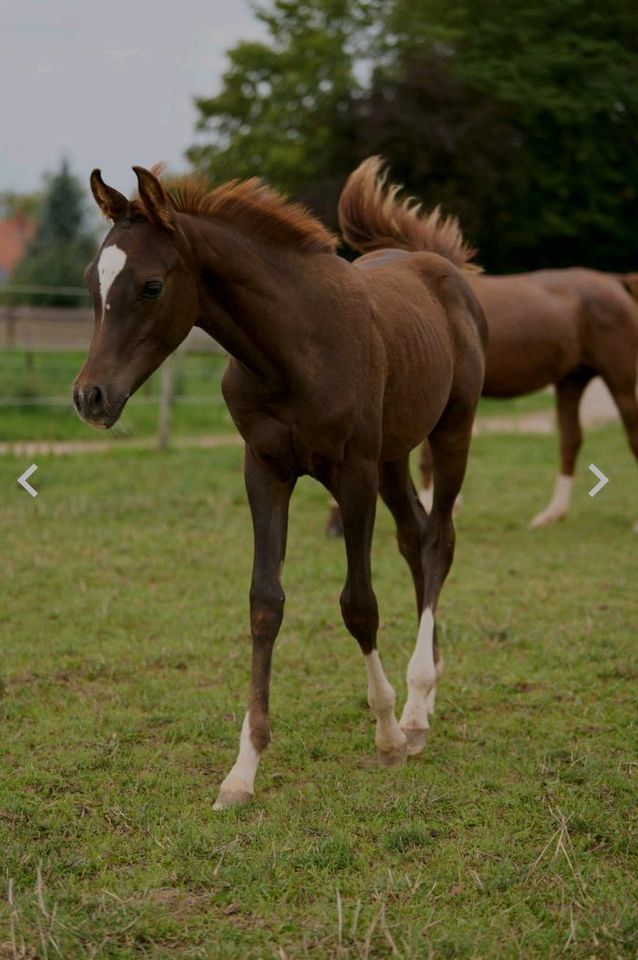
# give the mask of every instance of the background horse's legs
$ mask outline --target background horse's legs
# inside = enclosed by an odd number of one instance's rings
[[[423,506],[428,513],[431,511],[433,499],[433,469],[432,454],[429,441],[425,439],[420,447],[419,462],[419,469],[421,476],[421,489],[419,493],[419,498]]]
[[[343,525],[340,510],[337,502],[333,499],[330,503],[328,518],[326,524],[326,534],[330,537],[343,537]]]
[[[237,760],[222,784],[214,809],[221,809],[248,801],[253,797],[255,777],[260,756],[270,742],[269,707],[269,692],[272,650],[282,621],[285,596],[279,579],[285,555],[289,502],[296,480],[281,481],[247,447],[245,459],[245,479],[254,530],[254,557],[250,596],[250,610],[252,641],[252,665],[249,704],[243,723]]]
[[[376,720],[376,742],[378,760],[382,766],[391,766],[402,762],[406,755],[406,739],[397,722],[394,711],[396,699],[394,689],[386,678],[376,646],[376,639],[379,619],[377,601],[371,583],[371,547],[375,516],[378,481],[378,468],[376,462],[349,459],[343,466],[332,491],[340,507],[343,524],[347,563],[347,577],[340,599],[343,618],[347,628],[357,641],[363,653],[368,677],[368,702]]]
[[[455,502],[462,485],[467,463],[472,424],[472,416],[451,414],[444,417],[430,437],[433,461],[434,494],[432,508],[422,532],[421,560],[423,572],[423,586],[417,642],[407,670],[408,697],[399,723],[408,738],[408,753],[415,754],[421,752],[425,744],[429,727],[428,717],[434,710],[436,680],[442,669],[442,659],[439,654],[436,637],[435,614],[440,591],[451,566],[454,552],[455,534],[452,516]]]
[[[546,526],[567,516],[570,506],[574,472],[578,453],[582,444],[582,432],[579,416],[580,403],[584,390],[594,375],[594,371],[584,370],[570,374],[556,385],[557,418],[560,438],[560,473],[556,479],[553,495],[548,506],[531,520],[530,527],[535,528]]]
[[[629,445],[634,455],[638,460],[638,402],[636,394],[637,381],[636,358],[635,353],[629,358],[631,363],[626,363],[625,369],[617,369],[608,375],[602,375],[610,391],[620,414],[626,433]],[[634,532],[638,533],[638,521],[634,526]]]

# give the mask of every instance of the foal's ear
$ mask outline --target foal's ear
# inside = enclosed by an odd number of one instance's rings
[[[118,191],[103,182],[100,169],[94,169],[90,176],[90,184],[92,192],[97,204],[105,216],[114,222],[125,218],[129,213],[130,205],[128,199]]]
[[[134,166],[133,169],[137,177],[140,197],[148,217],[159,226],[172,230],[175,226],[172,208],[162,185],[155,173],[139,166]]]

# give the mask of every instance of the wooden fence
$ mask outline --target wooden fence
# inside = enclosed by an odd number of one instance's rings
[[[41,350],[49,351],[78,350],[85,350],[90,343],[94,322],[93,309],[78,307],[46,307],[6,305],[0,305],[0,349]],[[224,353],[218,344],[202,331],[194,328],[179,349],[188,351]]]

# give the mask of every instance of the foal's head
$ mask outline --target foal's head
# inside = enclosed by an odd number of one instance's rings
[[[99,208],[114,223],[98,253],[86,270],[85,277],[94,301],[95,327],[88,357],[74,383],[73,399],[77,412],[92,426],[108,428],[117,421],[127,400],[186,336],[194,324],[197,313],[197,290],[195,276],[189,266],[189,243],[177,224],[175,213],[158,178],[143,168],[135,167],[139,188],[139,198],[132,201],[103,182],[99,169],[92,172],[90,181],[93,194]]]

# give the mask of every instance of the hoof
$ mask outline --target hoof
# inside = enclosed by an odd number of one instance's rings
[[[221,791],[213,807],[214,810],[220,810],[247,804],[253,799],[253,794],[248,791],[240,790],[229,790],[225,791]]]
[[[402,728],[407,740],[407,754],[410,756],[416,755],[422,752],[426,745],[429,729],[406,728]]]
[[[377,759],[380,766],[386,768],[397,766],[404,764],[407,757],[407,743],[405,742],[399,746],[387,750],[383,750],[377,747]]]
[[[541,512],[532,519],[529,524],[529,529],[537,529],[549,526],[554,523],[564,519],[565,515],[563,514],[559,515],[551,513]]]

